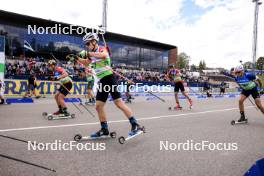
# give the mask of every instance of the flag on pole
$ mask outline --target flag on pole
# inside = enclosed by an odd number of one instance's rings
[[[36,52],[34,50],[29,43],[25,40],[24,41],[24,48],[25,48],[33,52]]]

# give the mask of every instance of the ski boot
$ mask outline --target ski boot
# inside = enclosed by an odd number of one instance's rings
[[[94,97],[92,98],[91,99],[91,104],[94,105],[96,104],[96,101]]]
[[[241,115],[240,119],[236,122],[243,122],[247,120],[245,117],[245,115]]]
[[[167,109],[172,110],[182,110],[182,106],[181,108],[180,104],[178,104],[174,107],[170,107]]]
[[[248,119],[245,118],[245,114],[242,112],[241,111],[241,116],[239,120],[236,121],[234,120],[231,121],[231,125],[240,124],[247,124],[248,123]]]
[[[127,97],[125,103],[132,103],[131,98],[129,97]]]
[[[63,114],[63,113],[62,109],[59,109],[59,110],[53,113],[52,115],[57,116],[61,114]]]
[[[143,131],[144,127],[142,127],[138,124],[136,123],[131,126],[131,131],[129,133],[130,136],[132,136],[136,134],[137,132],[142,131]]]
[[[88,136],[82,136],[81,134],[77,134],[74,136],[74,140],[78,142],[78,141],[85,140],[93,140],[103,138],[116,138],[116,134],[117,136],[116,132],[109,132],[108,128],[101,128],[101,130],[99,130],[99,131],[92,134]]]
[[[108,128],[101,128],[100,130],[90,135],[91,138],[99,138],[103,136],[108,136],[109,135],[109,131]]]
[[[62,109],[62,113],[66,118],[66,116],[70,116],[70,113],[68,112],[66,107]]]
[[[143,125],[142,127],[138,124],[136,123],[132,125],[131,130],[128,134],[128,136],[127,137],[121,136],[118,138],[118,140],[120,144],[124,144],[125,142],[126,141],[127,141],[134,138],[135,137],[141,134],[146,133],[145,128]]]

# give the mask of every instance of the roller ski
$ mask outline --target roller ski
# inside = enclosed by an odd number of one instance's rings
[[[116,138],[116,132],[109,132],[109,130],[104,128],[101,129],[97,132],[94,133],[89,136],[83,136],[80,134],[75,135],[74,137],[74,141],[79,142],[79,141],[88,140],[104,139],[109,138]]]
[[[125,142],[126,141],[127,141],[134,138],[135,137],[144,133],[146,133],[145,127],[144,126],[140,127],[137,123],[136,125],[132,126],[132,128],[130,132],[129,132],[127,137],[121,136],[118,138],[118,140],[120,144],[124,144]]]
[[[1,104],[0,102],[0,106],[3,105],[11,105],[11,103],[9,102],[7,103],[3,103]]]
[[[130,98],[129,98],[125,100],[125,103],[127,103],[131,104],[132,102]]]
[[[179,105],[174,106],[176,107],[169,107],[168,110],[182,110],[183,108]]]
[[[231,125],[240,124],[247,124],[248,122],[248,118],[247,120],[243,114],[240,119],[236,121],[234,120],[231,121]]]
[[[95,104],[95,102],[85,102],[85,105],[92,106],[96,105]]]
[[[0,105],[8,105],[12,104],[8,101],[6,101],[6,99],[2,96],[1,89],[0,90]]]
[[[75,114],[71,114],[66,111],[60,111],[60,110],[52,114],[48,114],[47,112],[43,112],[42,115],[43,117],[47,117],[48,120],[52,120],[67,119],[71,119],[75,118]]]
[[[94,106],[95,104],[95,98],[89,98],[88,102],[86,99],[85,105]]]
[[[3,99],[0,100],[0,105],[10,105],[11,103],[12,102],[8,102]]]

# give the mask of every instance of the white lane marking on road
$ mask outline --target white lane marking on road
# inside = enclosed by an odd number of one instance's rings
[[[40,129],[57,128],[69,127],[82,126],[97,125],[100,123],[98,122],[93,122],[91,123],[86,123],[72,124],[66,125],[48,126],[42,126],[34,127],[20,128],[6,129],[0,130],[0,132],[4,132],[19,131],[33,130]],[[212,110],[207,111],[195,112],[182,114],[168,115],[159,116],[149,117],[138,118],[137,120],[140,121],[147,120],[151,120],[165,118],[175,117],[193,115],[202,114],[219,112],[223,112],[228,111],[237,110],[237,108],[230,108],[226,109]],[[119,123],[126,122],[129,120],[117,120],[113,121],[108,121],[108,123]],[[245,108],[252,108],[255,106],[249,106]]]

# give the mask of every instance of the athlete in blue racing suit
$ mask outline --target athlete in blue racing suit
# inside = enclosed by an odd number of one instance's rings
[[[242,90],[239,101],[239,108],[241,116],[239,120],[237,121],[240,122],[245,121],[244,102],[250,95],[254,98],[255,102],[255,103],[262,113],[264,114],[264,108],[262,105],[259,92],[258,91],[258,86],[256,82],[258,79],[255,74],[247,72],[244,72],[244,70],[243,66],[239,66],[234,69],[233,74],[237,83]]]

